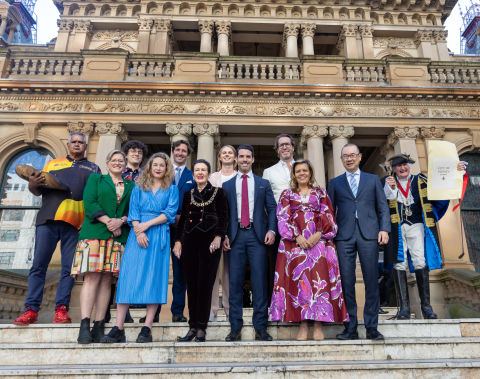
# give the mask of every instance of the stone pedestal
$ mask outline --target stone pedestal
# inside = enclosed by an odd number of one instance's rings
[[[344,145],[348,143],[350,138],[354,135],[354,126],[349,126],[340,125],[336,126],[329,126],[329,133],[332,141],[333,163],[333,169],[334,173],[333,177],[343,174],[345,171],[341,158],[341,151]]]
[[[306,141],[307,147],[308,160],[311,162],[314,168],[315,176],[316,183],[322,188],[326,188],[325,169],[325,165],[323,149],[323,140],[328,134],[328,128],[324,126],[318,125],[307,125],[303,127],[302,134],[302,138]]]
[[[128,52],[117,51],[109,52],[93,50],[82,51],[84,58],[84,63],[82,73],[80,78],[83,80],[105,80],[120,81],[125,79],[126,63],[128,55]]]

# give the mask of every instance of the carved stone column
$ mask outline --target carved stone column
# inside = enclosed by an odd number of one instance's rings
[[[57,38],[55,46],[55,51],[62,52],[66,52],[68,48],[68,43],[70,34],[73,29],[73,21],[69,20],[58,19],[57,22],[58,28],[59,26]]]
[[[198,24],[200,33],[201,33],[200,52],[205,52],[209,53],[212,52],[212,37],[214,29],[214,22],[210,20],[200,20]]]
[[[146,18],[142,17],[137,20],[137,23],[139,27],[139,31],[138,38],[139,40],[137,49],[137,53],[148,53],[149,47],[149,42],[151,30],[154,22],[152,18]]]
[[[219,21],[215,23],[218,40],[217,52],[218,52],[220,56],[229,56],[229,49],[231,33],[231,25],[230,21]]]
[[[303,55],[314,55],[314,44],[313,39],[315,34],[316,28],[316,24],[302,24],[301,26],[302,40],[302,47],[303,45],[302,51]]]
[[[341,151],[344,145],[348,143],[350,138],[354,135],[354,126],[334,125],[329,127],[329,133],[332,141],[333,163],[334,177],[335,177],[341,174],[345,171],[341,159]]]
[[[167,123],[166,126],[166,132],[170,137],[171,143],[172,143],[178,140],[187,140],[191,137],[192,131],[192,124],[190,123]]]
[[[337,43],[341,49],[343,46],[343,51],[340,51],[341,56],[343,53],[346,58],[359,58],[356,40],[357,33],[358,29],[358,25],[347,24],[349,25],[343,25],[339,36],[339,40]]]
[[[97,149],[95,163],[101,168],[102,172],[106,173],[106,157],[111,150],[116,149],[120,149],[122,142],[127,141],[128,135],[123,126],[121,122],[97,122],[95,130],[100,136]]]
[[[370,25],[360,25],[359,27],[359,31],[362,38],[363,58],[366,59],[373,59],[374,57],[373,40],[373,27]]]
[[[285,57],[298,57],[298,50],[297,41],[298,33],[301,25],[297,24],[288,23],[284,25],[284,30],[283,39],[285,43]]]
[[[151,54],[170,54],[171,52],[172,25],[171,21],[167,19],[158,19],[154,21],[155,29],[155,36],[153,39],[154,42],[151,44],[149,49]]]
[[[83,19],[79,19],[74,21],[73,30],[73,38],[71,42],[69,41],[68,47],[68,51],[73,52],[78,52],[88,47],[90,42],[91,35],[93,28],[92,22]]]
[[[8,20],[6,16],[4,16],[0,15],[0,19],[1,23],[0,26],[0,38],[3,37],[4,34],[6,30],[7,22]]]
[[[315,179],[318,185],[324,188],[326,187],[325,168],[325,164],[323,146],[323,140],[328,134],[328,128],[324,126],[318,125],[307,125],[303,127],[302,133],[302,137],[306,140],[308,152],[308,159],[312,164],[314,168],[315,174]]]
[[[396,155],[397,154],[402,153],[410,155],[415,162],[411,167],[412,174],[417,174],[420,172],[420,168],[417,149],[416,146],[416,139],[419,134],[419,129],[416,127],[396,127],[393,131],[389,136],[387,142],[389,145],[393,146]]]
[[[433,34],[433,40],[435,41],[437,50],[438,60],[443,61],[449,61],[452,59],[449,53],[447,45],[447,39],[448,31],[446,30],[441,30],[439,31],[434,31]]]
[[[219,128],[218,124],[208,123],[198,123],[193,125],[193,132],[198,138],[197,159],[204,159],[208,161],[211,165],[212,171],[216,170],[215,169],[215,150],[214,148],[215,138],[219,133]]]
[[[437,52],[434,49],[432,45],[432,40],[433,38],[432,31],[427,29],[419,29],[416,34],[414,41],[418,51],[420,57],[429,58],[433,60],[438,60]]]
[[[94,132],[94,129],[95,125],[93,121],[69,121],[67,124],[67,129],[69,133],[76,132],[80,132],[84,134],[87,138],[87,140],[91,137]]]

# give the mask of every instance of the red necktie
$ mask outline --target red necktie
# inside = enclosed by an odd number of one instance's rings
[[[248,187],[247,178],[248,177],[245,173],[242,177],[243,178],[242,185],[241,207],[241,225],[247,228],[250,223],[249,210],[249,208]]]

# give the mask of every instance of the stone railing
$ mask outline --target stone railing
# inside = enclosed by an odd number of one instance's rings
[[[445,301],[448,305],[448,308],[451,318],[463,318],[480,317],[480,273],[464,269],[447,269],[440,274],[440,280],[443,282],[445,291]]]
[[[220,57],[217,64],[217,74],[218,79],[232,80],[233,79],[261,80],[272,81],[281,81],[285,80],[292,81],[298,81],[301,77],[302,66],[299,59],[285,58],[277,58],[267,59],[260,57]]]
[[[347,60],[343,65],[344,78],[347,83],[358,82],[386,83],[386,62],[382,60],[378,61],[364,60],[354,60],[356,61]]]
[[[157,58],[153,58],[150,56],[140,57],[136,56],[132,56],[128,61],[126,80],[149,80],[160,79],[164,80],[172,77],[175,66],[173,58],[168,56]]]
[[[432,83],[437,84],[454,84],[458,85],[460,84],[467,85],[472,84],[476,85],[480,84],[480,62],[466,62],[459,64],[455,62],[432,62],[428,68]]]
[[[83,57],[78,53],[57,53],[51,52],[31,54],[19,52],[16,52],[10,56],[10,63],[7,69],[7,73],[8,77],[39,77],[46,76],[50,79],[57,77],[64,80],[67,77],[80,77],[83,67]]]

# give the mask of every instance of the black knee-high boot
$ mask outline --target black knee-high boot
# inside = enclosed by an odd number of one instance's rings
[[[81,320],[78,338],[77,337],[77,342],[80,344],[88,344],[93,342],[93,339],[91,335],[90,328],[90,318],[85,318]]]
[[[394,278],[395,288],[397,294],[397,298],[399,303],[399,311],[398,311],[395,319],[402,320],[410,319],[410,309],[408,289],[406,271],[393,269],[392,272]]]
[[[424,268],[416,270],[415,271],[420,300],[421,300],[421,309],[424,319],[437,319],[438,317],[434,312],[430,304],[429,274],[429,270],[428,267],[424,267]]]

